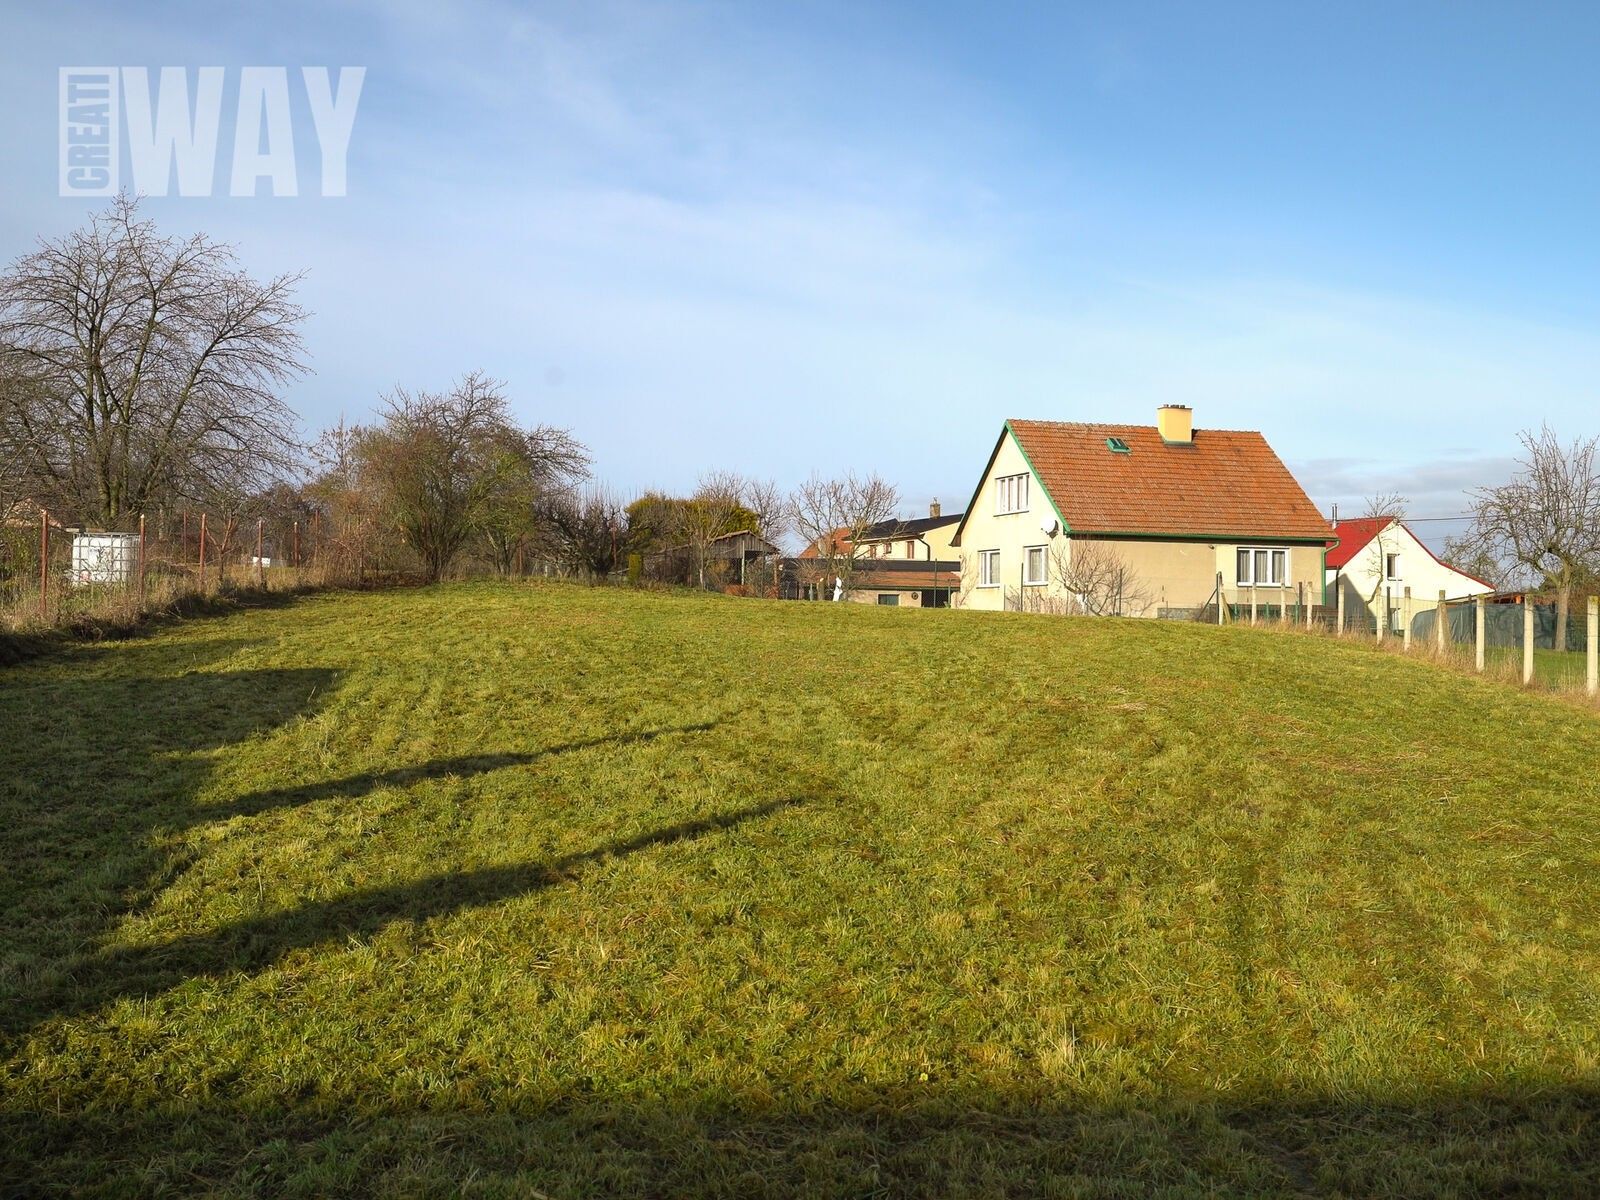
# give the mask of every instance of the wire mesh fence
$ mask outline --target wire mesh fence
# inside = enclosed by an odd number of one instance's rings
[[[323,581],[319,520],[247,518],[187,510],[152,518],[141,516],[116,529],[86,529],[62,523],[45,510],[34,521],[9,523],[0,539],[0,628],[48,627],[84,618],[131,620],[147,609],[163,607],[183,596],[213,594],[221,591],[291,589]]]

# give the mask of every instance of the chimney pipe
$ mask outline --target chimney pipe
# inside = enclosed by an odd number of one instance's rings
[[[1157,407],[1157,427],[1163,442],[1169,445],[1191,445],[1193,441],[1193,427],[1192,410],[1187,406],[1172,404]]]

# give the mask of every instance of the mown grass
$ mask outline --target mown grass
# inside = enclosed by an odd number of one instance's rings
[[[1600,1189],[1600,986],[1595,819],[1600,722],[1578,708],[1356,644],[1267,630],[478,584],[379,594],[331,594],[55,655],[0,672],[0,1189],[118,1194],[843,1195],[1579,1195]]]

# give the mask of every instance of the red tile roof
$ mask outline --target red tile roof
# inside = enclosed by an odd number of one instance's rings
[[[1329,550],[1325,560],[1328,569],[1339,569],[1345,566],[1384,529],[1395,520],[1389,517],[1364,517],[1342,520],[1336,523],[1333,530],[1339,539],[1339,545]]]
[[[1195,429],[1192,444],[1167,445],[1155,426],[1145,426],[1013,420],[1007,423],[1072,533],[1168,535],[1332,541],[1330,526],[1259,432]],[[1126,442],[1129,453],[1116,453],[1107,447],[1108,437]]]

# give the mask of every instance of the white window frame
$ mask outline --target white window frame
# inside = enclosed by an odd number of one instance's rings
[[[1024,546],[1023,557],[1024,562],[1023,581],[1023,586],[1045,586],[1048,580],[1048,550],[1046,546],[1040,545]],[[1036,578],[1029,576],[1029,569],[1032,564],[1032,556],[1036,551],[1040,554],[1040,575]]]
[[[1000,549],[990,549],[978,552],[978,579],[977,588],[1000,588]]]
[[[1402,577],[1400,569],[1400,554],[1397,550],[1393,552],[1385,552],[1383,556],[1384,579],[1389,582],[1399,581]]]
[[[1236,587],[1278,588],[1287,586],[1290,574],[1290,551],[1288,547],[1260,545],[1241,545],[1236,547],[1235,563],[1236,569]],[[1267,579],[1257,579],[1255,570],[1259,554],[1267,554]],[[1239,570],[1239,555],[1249,554],[1250,571],[1248,578]],[[1272,579],[1274,562],[1281,562],[1281,569],[1277,579]]]
[[[995,477],[995,515],[1009,515],[1029,512],[1030,490],[1030,473],[1024,473]]]

